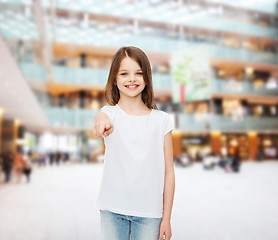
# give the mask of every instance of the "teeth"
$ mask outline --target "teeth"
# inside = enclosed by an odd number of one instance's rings
[[[135,85],[129,85],[131,86],[127,86],[127,88],[134,88],[138,86]]]

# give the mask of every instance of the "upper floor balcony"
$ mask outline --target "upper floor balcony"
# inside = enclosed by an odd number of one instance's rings
[[[237,118],[230,116],[219,115],[215,114],[207,115],[199,115],[180,113],[175,113],[175,118],[177,123],[176,130],[181,131],[185,131],[189,132],[193,131],[270,131],[278,129],[278,120],[274,117],[265,117],[245,116],[241,118]],[[48,107],[44,109],[47,116],[51,123],[55,127],[70,127],[82,129],[91,129],[93,125],[93,118],[95,114],[99,112],[99,110],[83,109],[75,109],[56,107]]]
[[[272,38],[278,38],[278,32],[275,27],[265,26],[261,26],[250,21],[242,21],[240,18],[242,14],[244,19],[250,18],[250,16],[242,11],[239,14],[237,9],[233,12],[238,15],[232,18],[228,18],[225,14],[223,7],[210,5],[209,4],[203,5],[196,1],[195,4],[191,3],[183,4],[173,1],[163,1],[153,4],[149,1],[132,1],[132,3],[127,1],[108,1],[98,0],[91,3],[80,2],[77,6],[73,1],[58,1],[56,5],[56,11],[69,11],[80,12],[95,15],[116,18],[120,21],[136,21],[139,25],[143,25],[147,22],[154,24],[168,24],[186,27],[190,27],[209,30],[211,31],[226,32],[237,34],[242,34],[252,36]],[[276,9],[275,3],[267,4],[267,0],[257,6],[263,6],[263,9],[268,9],[272,8],[273,13]],[[45,8],[49,8],[49,3],[43,0],[42,4]],[[56,24],[59,24],[58,15],[56,18]],[[253,1],[252,5],[256,5]]]
[[[178,129],[182,131],[269,131],[278,129],[278,123],[275,117],[267,117],[245,116],[240,118],[233,116],[228,116],[216,114],[210,114],[204,115],[180,113],[176,115],[178,124]]]
[[[52,67],[54,79],[54,81],[58,83],[77,84],[87,85],[102,86],[104,87],[106,84],[108,76],[108,70],[101,69],[79,68],[73,68],[62,66],[53,65]],[[278,96],[278,87],[276,82],[276,86],[268,87],[268,85],[264,85],[260,88],[255,88],[254,84],[250,81],[236,81],[216,79],[210,79],[211,93],[231,93],[236,94],[257,95],[261,95]],[[46,82],[47,80],[46,68],[42,65],[33,63],[21,63],[20,67],[23,73],[24,77],[30,81],[41,82]],[[172,80],[171,75],[165,74],[153,73],[153,85],[155,90],[168,90],[171,94],[172,84]]]
[[[208,19],[193,22],[193,24],[199,24],[203,22],[208,25],[207,33],[196,31],[180,33],[176,31],[172,37],[170,29],[161,30],[154,27],[150,28],[142,26],[142,29],[134,32],[132,25],[113,25],[104,23],[100,24],[96,23],[87,28],[82,27],[78,25],[74,26],[59,24],[55,25],[55,42],[59,43],[83,45],[118,49],[124,45],[133,45],[139,47],[145,51],[166,53],[170,54],[200,47],[206,48],[209,58],[215,58],[255,63],[274,64],[278,64],[278,48],[275,42],[278,37],[278,30],[265,27],[256,26],[252,32],[263,35],[261,37],[273,36],[273,41],[269,42],[264,42],[261,38],[256,38],[251,41],[248,36],[231,36],[230,32],[226,37],[224,33],[215,32],[211,36],[209,26],[220,26],[224,20],[220,18],[213,21]],[[39,35],[36,23],[33,16],[27,17],[22,14],[15,14],[9,11],[0,12],[0,30],[2,35],[8,39],[21,39],[27,41],[39,40]],[[243,32],[247,31],[249,27],[243,27],[244,23],[236,23],[240,26],[235,26],[227,23],[227,25],[223,26],[223,31],[226,30],[232,31],[236,29],[242,29]],[[52,34],[52,28],[48,23],[46,27],[46,40],[50,42],[54,40]],[[160,15],[159,18],[163,19]]]
[[[237,2],[239,1],[221,0],[216,0],[218,1],[212,0],[206,0],[204,1],[214,3],[216,2],[220,4],[225,4],[225,5],[237,8],[241,8],[243,9],[256,11],[274,15],[277,14],[277,8],[275,5],[275,0],[265,0],[247,1],[243,1]]]

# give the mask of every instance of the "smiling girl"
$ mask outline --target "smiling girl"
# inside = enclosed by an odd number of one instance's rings
[[[154,102],[151,68],[148,58],[143,51],[135,47],[122,47],[116,53],[113,58],[105,91],[105,98],[108,104],[102,107],[99,113],[94,116],[93,134],[97,137],[103,137],[105,144],[105,155],[101,186],[98,196],[97,203],[101,219],[101,234],[103,240],[111,239],[116,240],[156,240],[165,239],[170,240],[172,235],[170,222],[175,188],[175,176],[173,162],[173,155],[172,136],[173,124],[168,113],[158,110]]]

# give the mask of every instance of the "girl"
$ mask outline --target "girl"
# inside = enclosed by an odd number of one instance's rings
[[[29,152],[24,159],[24,165],[23,172],[26,176],[26,180],[28,184],[30,181],[30,177],[32,170],[32,162],[31,158],[32,154],[33,153]]]
[[[24,156],[22,150],[20,150],[16,156],[15,160],[14,165],[16,176],[16,182],[19,183],[21,182],[21,178],[23,173],[24,161]]]
[[[157,240],[165,239],[170,240],[172,235],[170,221],[174,195],[175,179],[173,160],[172,133],[173,125],[168,114],[158,110],[154,102],[151,70],[149,60],[143,51],[135,47],[122,47],[116,53],[113,58],[105,91],[105,99],[110,104],[101,108],[100,112],[95,115],[94,119],[93,134],[97,137],[104,137],[105,146],[106,148],[102,181],[97,201],[97,207],[100,211],[102,240],[126,240]]]

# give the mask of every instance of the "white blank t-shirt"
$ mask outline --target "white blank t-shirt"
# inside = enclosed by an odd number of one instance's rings
[[[163,215],[163,198],[165,169],[164,150],[164,137],[168,132],[173,130],[173,124],[168,113],[158,110],[153,109],[148,115],[138,116],[128,114],[117,104],[114,106],[107,105],[102,107],[100,111],[107,114],[114,126],[114,130],[112,134],[104,138],[105,148],[104,164],[103,168],[102,179],[97,201],[97,208],[121,214],[142,217],[161,218]]]

